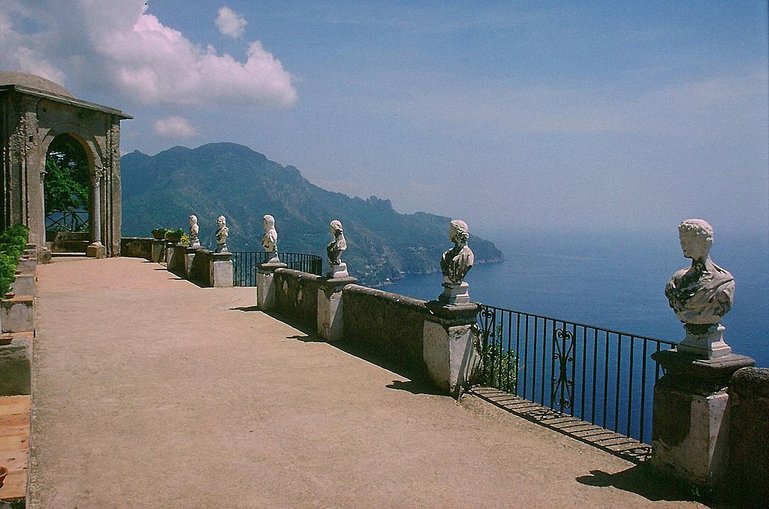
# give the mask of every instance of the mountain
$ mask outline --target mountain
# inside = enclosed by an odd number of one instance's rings
[[[149,236],[153,227],[188,228],[188,215],[196,214],[199,220],[201,244],[213,248],[217,216],[225,215],[230,232],[228,244],[231,251],[261,251],[262,218],[266,213],[275,216],[279,251],[312,253],[325,256],[325,246],[331,239],[327,224],[333,219],[339,219],[344,226],[348,249],[343,257],[351,273],[363,283],[373,285],[411,273],[417,274],[438,271],[441,253],[452,246],[447,237],[450,218],[425,213],[401,214],[394,211],[390,202],[373,196],[365,200],[325,190],[308,182],[294,166],[283,166],[244,146],[231,143],[212,143],[195,148],[175,147],[151,157],[136,150],[121,157],[123,200],[123,236]],[[471,235],[469,242],[476,256],[476,264],[502,261],[502,254],[492,242]]]

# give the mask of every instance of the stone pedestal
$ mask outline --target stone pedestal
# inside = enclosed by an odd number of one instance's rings
[[[729,379],[740,368],[754,365],[754,360],[746,356],[730,354],[711,359],[703,359],[691,354],[672,349],[653,353],[652,357],[664,369],[665,375],[655,384],[652,443],[652,464],[657,468],[695,485],[706,494],[714,494],[723,483],[726,471],[728,456],[729,417],[726,411],[729,398],[726,389]]]
[[[210,283],[212,287],[233,287],[233,263],[231,257],[231,253],[227,252],[223,252],[221,253],[212,253],[210,267]]]
[[[161,262],[166,260],[165,255],[165,251],[166,241],[158,239],[153,239],[152,243],[151,254],[151,261],[156,262]]]
[[[35,295],[35,273],[23,273],[21,274],[16,274],[10,290],[17,295]]]
[[[723,357],[730,355],[732,351],[731,347],[724,342],[723,335],[725,327],[719,324],[700,326],[693,326],[688,324],[685,325],[686,335],[683,341],[680,342],[677,348],[677,352],[688,354],[705,359],[711,359]]]
[[[346,263],[342,263],[338,264],[334,264],[330,265],[330,269],[326,275],[327,279],[339,279],[348,278],[349,276]]]
[[[107,257],[107,249],[101,242],[97,241],[88,245],[86,249],[86,257],[92,257],[98,259],[102,259]]]
[[[322,281],[317,294],[317,330],[319,335],[323,338],[329,341],[337,341],[343,339],[343,310],[342,291],[346,285],[353,284],[357,282],[356,278],[350,277],[341,277],[339,278],[328,278]]]
[[[199,247],[190,246],[186,248],[185,252],[184,267],[184,274],[186,279],[191,279],[191,271],[194,259]]]
[[[264,263],[259,265],[257,273],[257,307],[264,311],[274,308],[275,304],[274,271],[280,268],[284,268],[288,267],[285,263],[279,262],[277,263]]]
[[[438,298],[439,302],[448,305],[456,305],[470,303],[469,292],[469,285],[465,281],[459,284],[449,283],[443,283],[442,285],[444,289],[442,294]]]
[[[438,301],[431,301],[426,304],[432,315],[423,324],[423,357],[429,378],[440,388],[456,398],[467,385],[474,371],[480,364],[480,355],[476,347],[480,342],[475,324],[478,305],[474,303],[446,305]]]
[[[24,256],[19,258],[19,262],[17,266],[17,270],[23,273],[34,273],[36,269],[37,263],[37,259]]]

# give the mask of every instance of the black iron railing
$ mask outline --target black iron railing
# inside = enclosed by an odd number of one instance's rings
[[[506,391],[554,410],[634,438],[650,444],[654,382],[662,375],[658,364],[649,358],[652,353],[675,345],[675,343],[522,312],[481,305],[477,318],[477,323],[481,333],[483,362],[481,373],[482,383]]]
[[[60,231],[83,232],[89,231],[89,213],[86,211],[53,211],[45,215],[46,231]]]
[[[256,286],[256,275],[259,265],[267,261],[267,253],[263,252],[232,252],[233,268],[233,282],[234,286]],[[298,270],[317,275],[322,275],[322,258],[316,255],[301,253],[289,253],[279,252],[280,261],[287,264],[288,268]]]

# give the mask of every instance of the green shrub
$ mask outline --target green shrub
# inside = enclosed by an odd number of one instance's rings
[[[497,388],[506,392],[515,394],[517,386],[517,356],[514,351],[505,349],[503,345],[503,332],[502,327],[500,324],[495,330],[491,330],[483,334],[481,349],[482,364],[481,377],[481,383],[491,387]]]
[[[11,284],[15,278],[15,273],[18,266],[18,261],[26,246],[29,229],[23,225],[15,225],[10,227],[0,234],[0,295],[5,295],[10,289]]]

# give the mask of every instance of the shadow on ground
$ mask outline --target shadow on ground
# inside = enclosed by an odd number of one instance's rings
[[[599,470],[591,470],[589,474],[575,478],[579,483],[590,486],[601,487],[612,487],[637,494],[651,501],[699,501],[695,494],[685,486],[667,476],[659,475],[649,464],[638,464],[626,470],[612,474]]]

